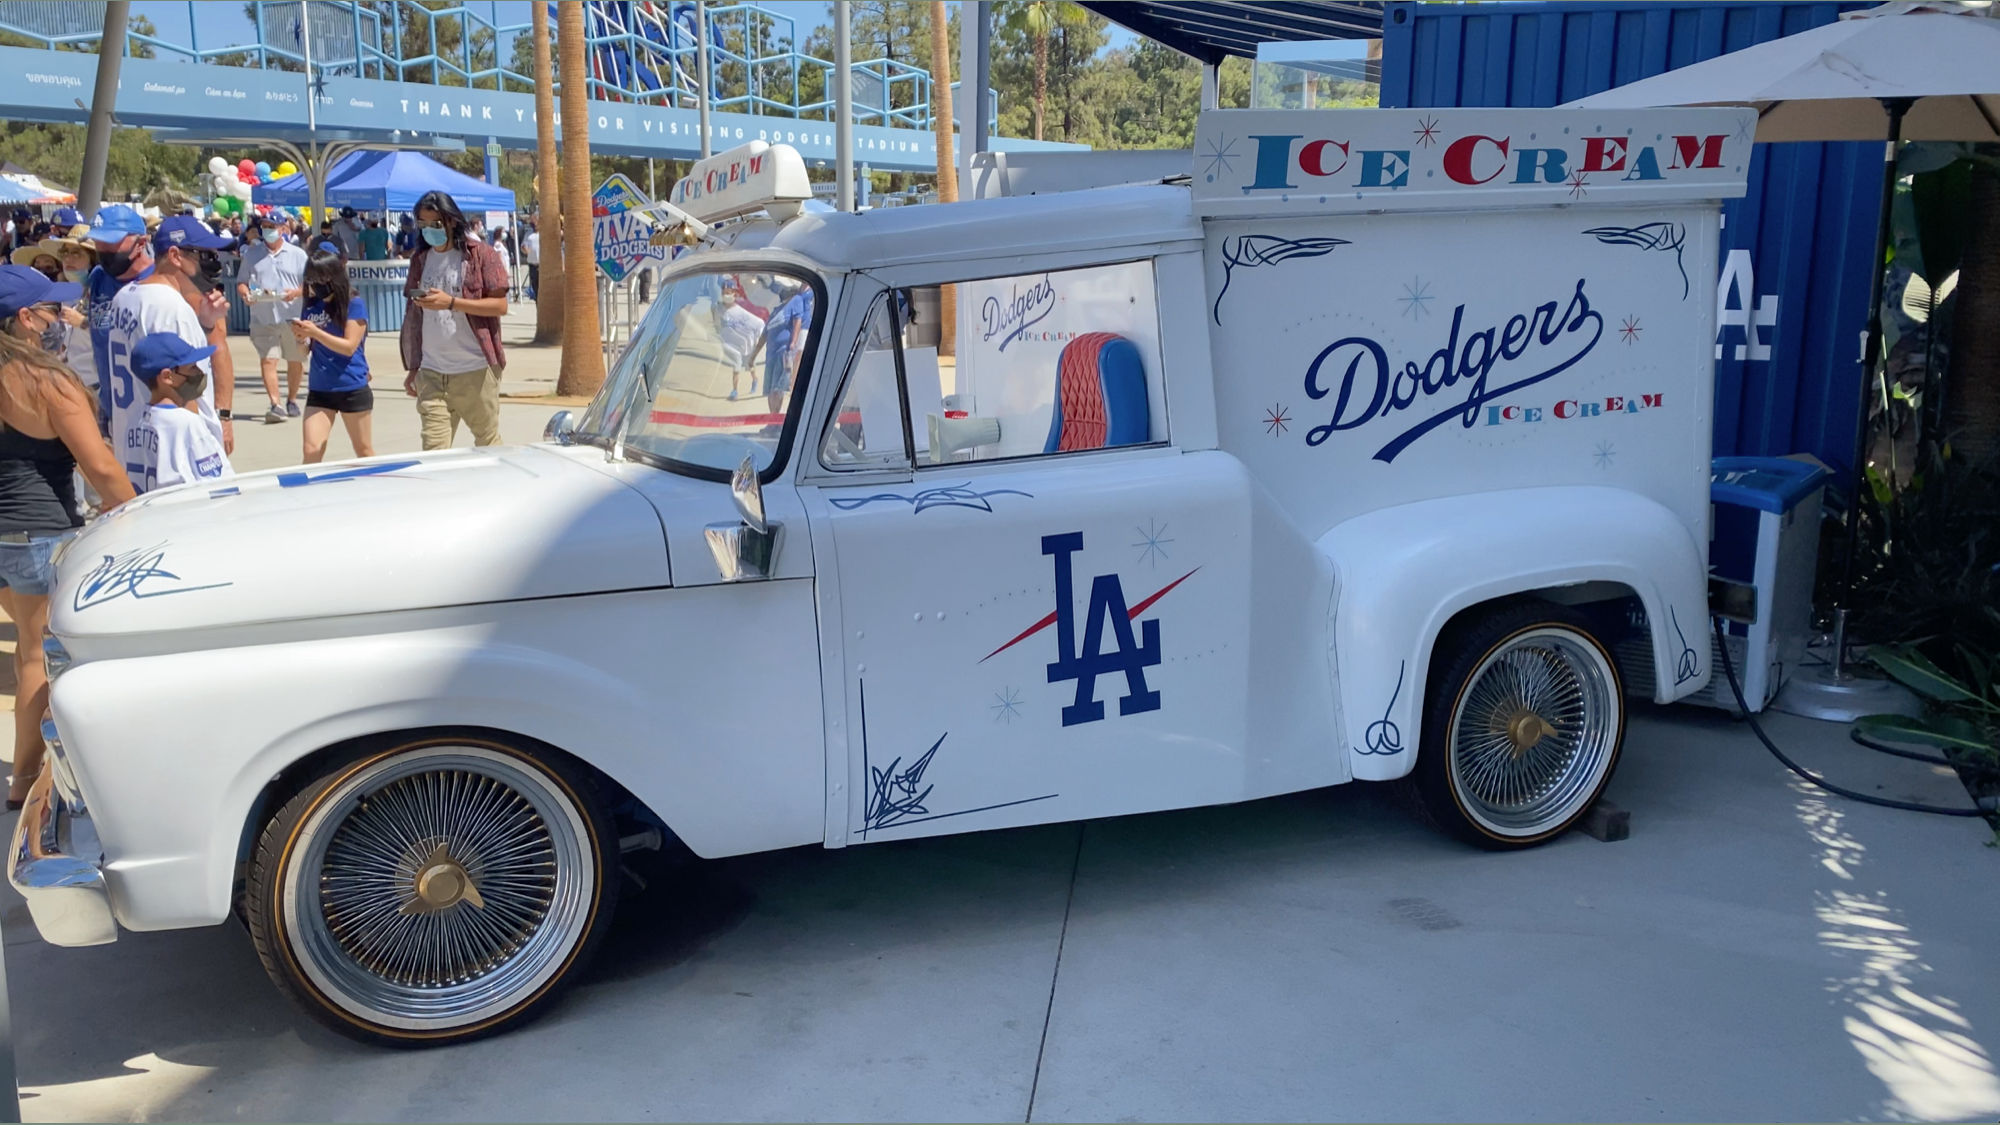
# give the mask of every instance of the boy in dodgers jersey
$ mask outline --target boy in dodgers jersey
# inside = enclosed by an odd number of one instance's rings
[[[146,390],[134,376],[132,354],[142,340],[157,333],[173,333],[194,350],[207,347],[209,334],[194,306],[214,287],[211,269],[220,269],[213,251],[233,245],[233,240],[216,235],[192,216],[176,216],[164,221],[151,240],[155,267],[150,275],[120,289],[112,300],[108,348],[109,401],[108,434],[115,455],[125,467],[135,489],[145,492],[148,458],[142,424],[149,404]],[[198,400],[188,406],[213,430],[220,447],[223,428],[216,412],[214,380],[206,378]],[[210,347],[198,364],[205,376],[211,372]]]
[[[197,481],[219,479],[234,475],[219,437],[208,422],[188,406],[202,396],[208,377],[199,365],[215,351],[211,346],[193,347],[175,333],[165,332],[145,336],[132,351],[131,361],[134,375],[150,390],[150,403],[143,413],[139,434],[143,484],[138,486],[141,492]]]

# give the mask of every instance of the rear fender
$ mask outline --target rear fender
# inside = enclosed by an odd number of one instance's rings
[[[1593,581],[1629,586],[1645,607],[1657,674],[1653,699],[1665,703],[1700,690],[1709,680],[1708,646],[1702,643],[1707,614],[1704,556],[1690,532],[1666,507],[1632,492],[1602,487],[1558,487],[1446,497],[1378,510],[1339,524],[1318,542],[1334,564],[1338,581],[1333,620],[1345,744],[1357,779],[1384,780],[1405,776],[1414,766],[1428,671],[1437,637],[1454,616],[1475,605],[1510,596]]]

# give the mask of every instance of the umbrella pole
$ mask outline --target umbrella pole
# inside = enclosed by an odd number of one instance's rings
[[[1844,674],[1846,619],[1852,603],[1859,551],[1860,513],[1863,493],[1867,486],[1865,469],[1870,411],[1885,369],[1881,354],[1884,331],[1882,313],[1887,257],[1891,237],[1893,200],[1897,174],[1897,154],[1902,134],[1903,120],[1914,98],[1883,98],[1882,103],[1888,116],[1888,137],[1884,151],[1881,198],[1875,243],[1870,261],[1870,300],[1863,359],[1865,366],[1861,388],[1854,449],[1851,492],[1846,521],[1847,544],[1839,595],[1835,607],[1834,658],[1836,680]]]

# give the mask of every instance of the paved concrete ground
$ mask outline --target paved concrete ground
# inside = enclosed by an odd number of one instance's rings
[[[540,1023],[502,1038],[452,1049],[400,1054],[355,1046],[301,1017],[269,987],[241,927],[124,937],[111,947],[68,951],[41,944],[12,892],[0,892],[24,1113],[29,1120],[1079,1119],[1094,1120],[1680,1120],[1993,1119],[2000,1111],[2000,966],[1991,953],[2000,925],[2000,857],[1982,824],[1865,807],[1816,793],[1781,771],[1738,722],[1678,707],[1635,715],[1610,797],[1633,812],[1632,839],[1608,845],[1577,834],[1531,853],[1489,856],[1421,829],[1385,789],[1360,785],[1230,807],[830,851],[803,849],[659,872],[629,896],[590,978]],[[1953,779],[1853,747],[1836,727],[1777,716],[1768,725],[1807,762],[1865,790],[1948,803],[1964,799]],[[296,460],[297,423],[239,430],[239,467],[269,467]],[[377,423],[381,451],[415,448],[414,410],[385,392]],[[548,406],[508,404],[502,426],[512,438],[537,435]]]
[[[4,916],[24,1116],[30,1120],[1024,1120],[1703,1120],[1992,1119],[2000,1110],[2000,977],[1991,944],[2000,927],[1999,858],[1981,825],[1856,806],[1796,784],[1727,718],[1681,709],[1636,717],[1611,797],[1633,812],[1633,837],[1608,845],[1577,834],[1527,854],[1475,853],[1421,829],[1383,789],[1355,786],[1244,805],[833,851],[802,849],[661,873],[628,899],[589,979],[538,1024],[490,1042],[413,1054],[366,1049],[319,1029],[275,995],[239,926],[124,937],[113,946],[68,951],[41,944],[10,891]],[[1962,800],[1954,781],[1853,748],[1831,727],[1778,717],[1775,735],[1842,779],[1893,795]]]
[[[532,304],[518,303],[502,327],[509,362],[502,383],[502,440],[521,442],[538,440],[550,415],[564,404],[543,397],[554,393],[561,349],[529,346],[534,326]],[[258,421],[268,403],[248,337],[230,338],[236,373],[236,448],[230,460],[238,472],[295,465],[302,459],[301,422],[297,419],[275,425]],[[377,453],[416,451],[421,445],[415,401],[402,391],[403,376],[396,333],[376,332],[369,337],[366,348],[377,398],[371,421]],[[344,426],[335,424],[325,459],[332,461],[354,456]],[[456,445],[471,446],[471,435],[461,427]],[[279,365],[280,397],[284,395],[283,366]]]

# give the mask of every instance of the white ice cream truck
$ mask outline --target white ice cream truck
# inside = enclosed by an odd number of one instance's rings
[[[1669,702],[1708,683],[1706,559],[1718,199],[1742,193],[1753,123],[1747,110],[1233,112],[1203,116],[1190,175],[1156,183],[853,214],[799,213],[811,190],[796,152],[758,142],[705,161],[674,193],[702,244],[680,257],[595,402],[537,446],[441,452],[268,472],[147,495],[83,530],[61,558],[49,639],[52,753],[21,817],[8,867],[46,939],[70,946],[242,917],[276,985],[332,1027],[383,1044],[443,1043],[507,1028],[546,1004],[589,958],[618,899],[621,849],[674,840],[700,857],[890,840],[1233,802],[1348,782],[1407,780],[1439,827],[1477,846],[1519,848],[1559,835],[1591,806],[1618,762],[1627,694]]]

